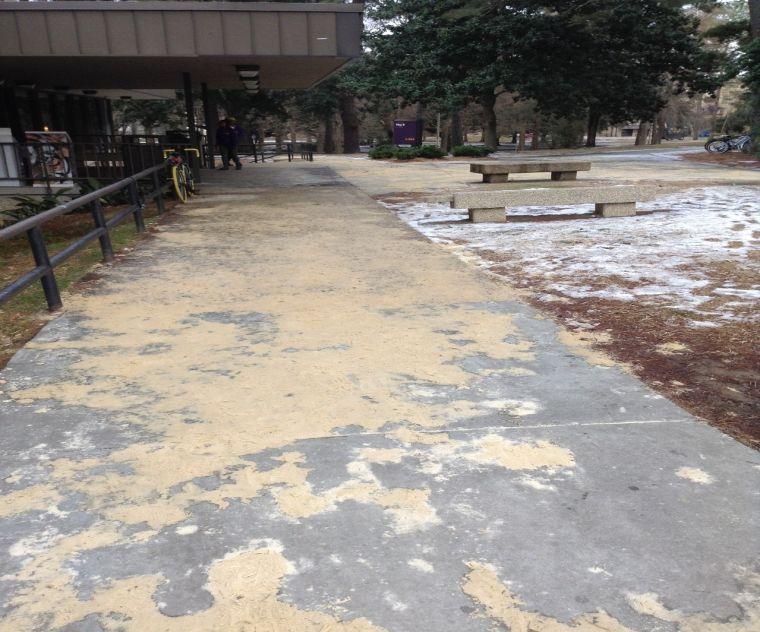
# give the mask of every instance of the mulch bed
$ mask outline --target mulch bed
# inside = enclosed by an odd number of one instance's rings
[[[755,169],[760,169],[760,158],[752,155],[741,152],[733,151],[722,154],[707,153],[706,151],[702,153],[689,153],[682,156],[683,160],[705,164],[718,165]]]

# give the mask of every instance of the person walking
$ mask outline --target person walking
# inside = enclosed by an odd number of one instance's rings
[[[237,171],[243,168],[237,152],[238,145],[244,136],[244,131],[237,123],[235,117],[229,117],[219,122],[216,135],[216,142],[220,150],[222,159],[222,165],[221,170],[228,170],[229,166],[230,160],[234,161]]]

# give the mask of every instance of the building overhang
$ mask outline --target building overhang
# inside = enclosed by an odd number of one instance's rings
[[[63,87],[82,90],[157,89],[182,88],[182,73],[190,72],[194,83],[204,83],[213,88],[244,88],[238,67],[259,66],[260,87],[272,89],[307,89],[361,54],[362,4],[318,4],[250,2],[73,2],[0,2],[0,79],[41,89]]]

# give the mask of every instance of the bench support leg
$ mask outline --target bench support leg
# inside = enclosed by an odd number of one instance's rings
[[[551,180],[556,181],[560,181],[577,180],[577,171],[556,171],[551,173]]]
[[[621,217],[636,216],[636,202],[627,202],[625,203],[598,203],[595,205],[596,213],[604,217]]]
[[[468,209],[470,222],[475,223],[506,223],[506,210],[503,206],[499,208],[472,208]]]
[[[508,181],[509,174],[507,173],[505,174],[483,174],[483,183],[504,183]]]

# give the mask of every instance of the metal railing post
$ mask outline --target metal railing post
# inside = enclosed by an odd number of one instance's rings
[[[44,241],[43,235],[39,226],[35,226],[27,231],[27,235],[31,248],[35,262],[37,266],[46,268],[46,271],[40,279],[49,310],[54,311],[62,308],[62,302],[57,284]]]
[[[159,176],[158,171],[154,171],[152,176],[155,196],[156,195],[155,199],[158,212],[161,216],[165,211],[165,207],[163,197],[162,189]]]
[[[93,202],[92,207],[92,215],[97,228],[102,228],[103,232],[99,237],[99,241],[101,248],[104,262],[109,262],[113,260],[114,255],[109,233],[103,212],[102,205],[99,199]]]
[[[135,209],[133,211],[136,228],[138,232],[143,232],[145,228],[143,213],[143,206],[140,198],[138,185],[136,180],[133,178],[129,185],[130,196]]]

